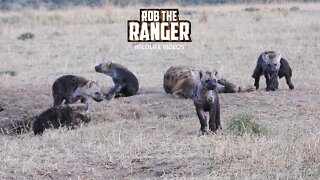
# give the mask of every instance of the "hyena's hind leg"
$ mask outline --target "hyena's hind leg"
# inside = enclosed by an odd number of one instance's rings
[[[289,72],[285,72],[285,73],[281,71],[279,71],[279,78],[282,78],[284,76],[286,80],[286,82],[290,89],[293,90],[294,88],[294,86],[291,80],[292,72],[290,68]]]
[[[256,90],[256,88],[254,86],[250,85],[246,85],[244,86],[239,86],[239,88],[238,92],[251,92]]]
[[[230,82],[223,78],[220,78],[218,81],[218,83],[222,85],[225,88],[223,89],[218,86],[218,92],[227,93],[245,92],[251,92],[255,90],[255,89],[252,85],[240,86],[234,84]]]
[[[275,81],[275,89],[278,89],[279,87],[278,77]]]
[[[238,88],[239,87],[234,84],[230,82],[223,78],[220,78],[218,81],[218,83],[224,86],[224,90],[223,93],[233,93],[237,92]]]
[[[185,98],[183,92],[183,90],[179,90],[174,92],[173,91],[173,96],[177,98]]]
[[[285,75],[287,85],[288,85],[291,90],[295,89],[294,88],[294,86],[291,80],[291,76],[287,75],[286,77]]]

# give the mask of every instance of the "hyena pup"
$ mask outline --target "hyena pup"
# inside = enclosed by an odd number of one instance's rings
[[[269,91],[274,91],[279,88],[278,87],[279,83],[278,82],[278,77],[280,78],[285,77],[287,83],[290,89],[294,89],[294,86],[291,80],[292,74],[292,70],[288,63],[285,59],[281,57],[281,54],[279,54],[273,51],[266,51],[261,54],[258,59],[254,72],[252,76],[255,80],[254,86],[258,89],[259,89],[259,84],[260,76],[264,75],[266,79],[266,90]]]
[[[91,119],[89,115],[88,106],[84,104],[70,104],[68,105],[61,105],[50,108],[39,115],[36,119],[33,124],[33,130],[35,135],[41,134],[43,133],[45,129],[53,128],[57,129],[57,128],[66,126],[69,129],[74,129],[80,126],[81,122],[87,123],[91,121]]]
[[[118,64],[108,61],[109,62],[102,63],[94,67],[96,72],[105,74],[111,77],[115,85],[111,88],[105,96],[107,100],[109,100],[113,98],[124,97],[132,96],[137,94],[139,88],[139,84],[138,80],[134,74],[122,65]]]
[[[80,77],[72,75],[64,75],[66,76],[59,77],[54,83],[52,87],[52,92],[54,100],[54,106],[56,106],[61,105],[64,100],[64,104],[71,104],[75,103],[79,100],[81,100],[81,103],[88,105],[88,99],[92,99],[98,102],[99,102],[103,100],[100,86],[95,82],[94,81],[90,81],[82,77]]]
[[[193,97],[194,104],[196,108],[196,112],[200,122],[201,127],[200,130],[201,135],[208,134],[209,130],[213,132],[217,130],[217,129],[221,129],[220,116],[220,107],[217,88],[217,80],[215,76],[214,76],[212,72],[206,71],[208,72],[200,72],[200,79],[197,84]],[[209,112],[209,127],[207,117],[205,112]]]

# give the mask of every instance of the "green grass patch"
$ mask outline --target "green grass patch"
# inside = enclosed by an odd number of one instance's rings
[[[264,126],[261,125],[254,121],[254,116],[251,115],[247,113],[241,113],[234,116],[228,121],[227,125],[227,129],[233,133],[241,136],[244,134],[253,134],[258,135],[265,134],[267,130]]]
[[[33,33],[27,32],[28,33],[23,33],[19,35],[17,39],[25,41],[25,40],[29,39],[33,39],[35,35]]]

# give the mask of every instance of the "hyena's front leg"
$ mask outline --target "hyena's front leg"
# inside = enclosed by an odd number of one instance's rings
[[[254,86],[256,87],[256,90],[259,89],[259,85],[260,77],[263,73],[262,72],[262,68],[260,67],[256,67],[252,76],[255,80]]]
[[[200,126],[201,135],[204,135],[208,133],[208,125],[206,116],[204,110],[199,108],[196,108],[197,115],[199,119],[201,127]]]
[[[210,116],[209,123],[209,129],[214,132],[218,129],[221,129],[220,114],[220,110],[219,101],[218,99],[214,101],[210,108],[209,114]]]
[[[70,91],[66,94],[69,94],[68,98],[65,100],[65,104],[71,104],[75,103],[83,97],[78,88],[73,91]]]
[[[112,87],[106,95],[106,99],[109,100],[115,97],[116,96],[118,96],[124,86],[123,84],[117,84],[113,87]]]
[[[223,93],[234,93],[238,91],[238,86],[237,86],[234,84],[230,82],[223,78],[219,78],[221,79],[218,79],[218,83],[222,85],[223,86],[224,86],[223,90],[224,89]],[[219,88],[219,86],[217,87]],[[217,90],[219,91],[219,89]]]
[[[216,116],[217,116],[216,112],[216,108],[215,106],[217,105],[212,105],[214,106],[210,108],[209,115],[210,116],[209,119],[209,129],[213,132],[214,132],[218,129],[218,125],[216,121]]]
[[[267,87],[269,86],[269,90],[274,91],[277,89],[278,83],[278,72],[276,71],[277,72],[272,72],[270,76],[270,77]]]
[[[275,88],[278,89],[279,88],[279,84],[278,79],[277,77],[275,83]]]
[[[270,77],[269,73],[264,73],[264,74],[266,81],[266,90],[269,91],[270,89]]]
[[[214,101],[216,101],[216,106],[215,111],[216,109],[216,115],[215,120],[217,127],[217,129],[222,129],[220,118],[220,105],[219,98],[218,98]]]

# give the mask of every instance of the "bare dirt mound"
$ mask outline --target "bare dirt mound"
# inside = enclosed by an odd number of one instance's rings
[[[138,95],[130,97],[114,99],[110,101],[104,101],[100,103],[91,101],[90,108],[92,119],[92,123],[98,123],[107,121],[128,120],[139,120],[147,118],[154,118],[158,119],[169,118],[173,120],[181,120],[191,118],[197,119],[192,100],[188,99],[179,99],[175,98],[171,95],[158,90],[142,90]],[[260,118],[267,120],[266,123],[274,121],[274,117],[289,119],[294,117],[299,118],[307,118],[310,116],[316,117],[320,115],[317,110],[317,93],[310,91],[306,92],[297,90],[293,91],[287,90],[281,90],[274,92],[266,92],[262,90],[251,93],[220,94],[222,119],[228,119],[233,114],[240,112],[249,112],[255,114],[259,114]],[[0,115],[0,132],[4,134],[16,134],[30,131],[31,124],[41,112],[52,106],[52,99],[50,91],[46,88],[41,89],[25,90],[2,90],[0,96],[2,99],[5,109]]]

